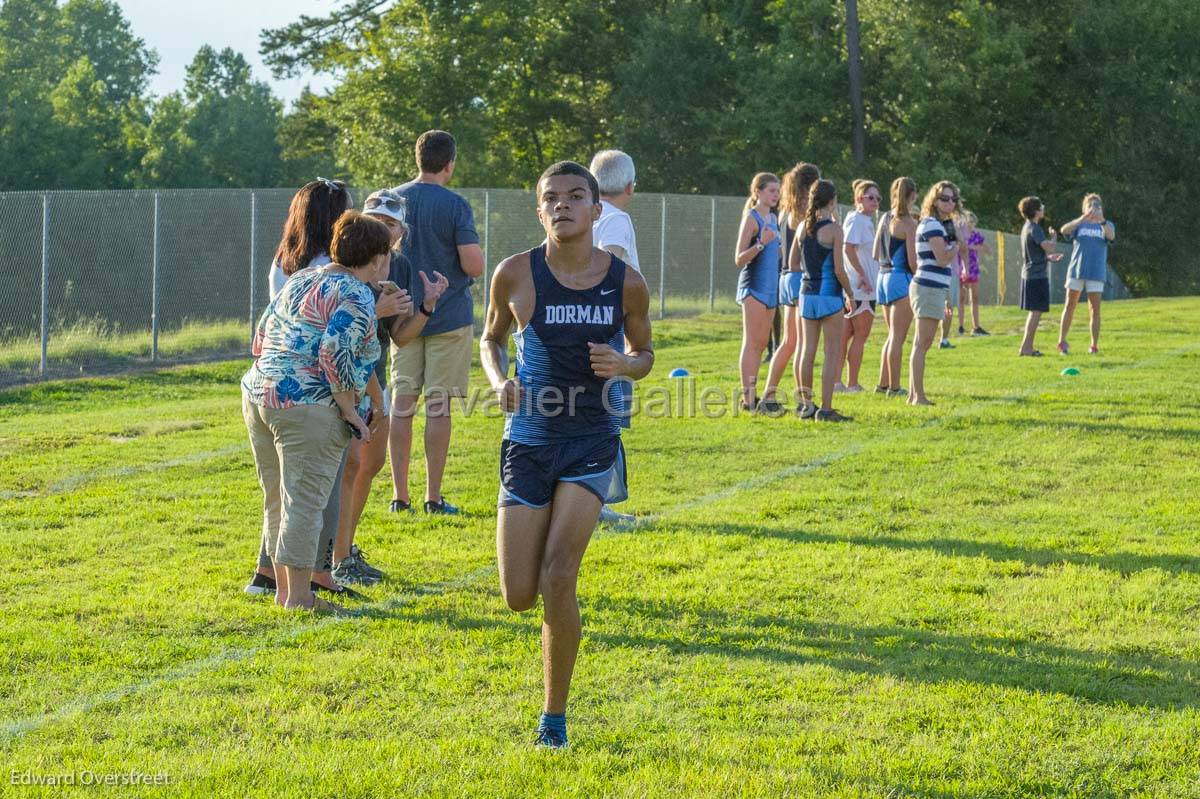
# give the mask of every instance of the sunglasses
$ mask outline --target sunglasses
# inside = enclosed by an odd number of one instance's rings
[[[340,181],[335,181],[319,176],[314,179],[319,181],[332,191],[337,191],[345,187]]]
[[[944,202],[957,202],[959,198],[956,196],[949,196],[939,195],[938,200]]]
[[[367,213],[373,210],[384,209],[390,212],[398,214],[403,218],[406,213],[406,199],[392,195],[382,194],[382,195],[369,197],[366,201],[364,209]]]

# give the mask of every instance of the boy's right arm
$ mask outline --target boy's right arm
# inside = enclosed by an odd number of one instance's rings
[[[480,340],[480,353],[481,365],[491,387],[497,394],[502,410],[509,412],[517,410],[520,400],[520,385],[516,378],[508,379],[503,366],[509,333],[515,321],[509,302],[514,288],[514,278],[513,257],[501,262],[492,278],[490,299],[483,333]]]

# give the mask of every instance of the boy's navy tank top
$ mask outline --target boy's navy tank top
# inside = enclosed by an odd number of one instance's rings
[[[606,275],[597,285],[587,289],[572,289],[561,284],[548,269],[544,244],[528,251],[536,299],[534,314],[526,326],[515,333],[517,375],[524,395],[520,408],[506,417],[505,439],[527,445],[541,445],[588,436],[620,434],[620,420],[625,414],[625,398],[619,380],[608,381],[593,374],[588,343],[605,343],[621,351],[621,333],[623,325],[623,289],[627,265],[613,254]]]

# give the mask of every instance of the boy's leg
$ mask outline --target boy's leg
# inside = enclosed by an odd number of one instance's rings
[[[581,624],[576,590],[579,568],[599,516],[601,500],[585,487],[569,482],[559,482],[556,487],[549,515],[549,528],[544,540],[544,553],[541,559],[539,585],[544,603],[544,619],[542,633],[545,692],[544,711],[548,714],[561,714],[565,712],[570,683],[581,637]]]
[[[551,515],[551,506],[536,508],[518,504],[498,508],[496,542],[499,574],[502,594],[510,609],[520,612],[532,608],[537,600],[542,562]]]

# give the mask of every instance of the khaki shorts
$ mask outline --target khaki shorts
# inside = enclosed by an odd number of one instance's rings
[[[389,385],[392,396],[420,395],[423,387],[425,396],[436,394],[465,398],[467,392],[474,340],[473,327],[468,325],[445,333],[421,337],[401,347],[393,345],[391,349]]]
[[[919,284],[914,278],[909,287],[909,295],[911,307],[916,318],[929,318],[941,320],[944,318],[950,291],[948,287],[932,287]]]

